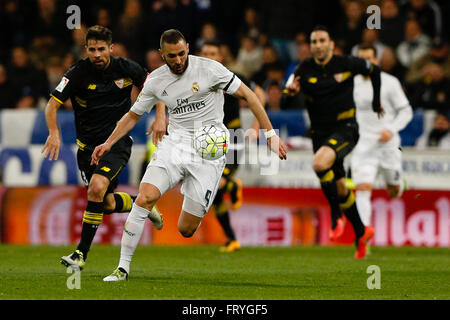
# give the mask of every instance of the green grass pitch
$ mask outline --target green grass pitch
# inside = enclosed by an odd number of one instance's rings
[[[43,300],[78,299],[197,300],[275,300],[356,299],[417,300],[450,299],[450,250],[445,248],[383,247],[372,248],[372,254],[366,259],[359,261],[353,259],[354,247],[346,246],[244,247],[240,251],[231,253],[219,253],[219,246],[139,246],[132,262],[129,281],[116,283],[103,283],[103,277],[110,274],[117,265],[121,246],[94,245],[89,255],[86,266],[80,276],[80,289],[68,289],[66,283],[71,274],[66,273],[66,268],[59,263],[60,257],[73,251],[75,246],[22,246],[0,245],[0,299],[30,299]],[[380,269],[380,289],[367,289],[367,279],[372,275],[366,272],[369,265],[377,265]]]

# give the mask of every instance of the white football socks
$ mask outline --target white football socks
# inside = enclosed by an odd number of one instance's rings
[[[365,226],[370,226],[371,224],[372,207],[371,204],[371,191],[363,191],[357,190],[356,193],[356,204],[360,217],[362,221]]]
[[[131,211],[129,214],[125,224],[121,242],[121,249],[119,265],[118,267],[123,268],[129,274],[131,260],[137,246],[144,230],[145,222],[147,218],[150,211],[144,208],[140,207],[134,203]]]

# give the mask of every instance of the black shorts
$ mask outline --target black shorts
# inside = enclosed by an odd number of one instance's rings
[[[312,134],[313,150],[315,154],[322,146],[327,146],[333,149],[336,153],[336,158],[335,162],[331,168],[334,172],[336,180],[345,177],[344,159],[354,148],[359,138],[358,125],[356,122],[348,122],[337,125],[334,130],[322,133],[319,131],[314,131]]]
[[[92,148],[85,148],[84,150],[78,149],[77,158],[78,166],[83,180],[87,188],[91,178],[94,173],[102,175],[109,179],[110,183],[108,188],[106,194],[114,192],[118,185],[118,175],[122,169],[126,166],[130,157],[133,142],[129,136],[125,136],[115,143],[111,149],[112,150],[101,158],[97,166],[90,164],[93,150]]]

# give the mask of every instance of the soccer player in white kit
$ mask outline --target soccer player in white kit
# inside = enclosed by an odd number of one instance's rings
[[[372,186],[375,181],[378,172],[383,176],[390,197],[400,197],[403,189],[402,166],[402,157],[400,148],[401,140],[399,133],[411,120],[413,113],[409,102],[403,91],[401,84],[397,78],[381,71],[381,89],[380,98],[382,107],[384,111],[384,116],[380,118],[372,111],[372,88],[370,80],[359,75],[354,78],[354,99],[357,109],[356,116],[359,127],[360,136],[351,156],[351,169],[353,182],[356,186],[356,203],[361,219],[365,226],[371,225],[371,216],[372,212],[371,201]],[[368,45],[360,45],[358,52],[358,57],[369,60],[373,64],[378,64],[375,47]]]
[[[160,52],[166,64],[155,70],[147,77],[140,95],[130,110],[118,123],[116,128],[103,145],[95,147],[91,162],[95,163],[110,150],[112,145],[133,128],[144,112],[149,112],[157,102],[162,101],[167,105],[169,116],[168,135],[163,137],[146,170],[139,188],[139,193],[125,224],[121,244],[121,252],[118,268],[109,276],[105,277],[104,281],[128,280],[131,260],[144,228],[145,221],[158,199],[170,189],[182,181],[181,193],[185,196],[178,222],[178,229],[182,236],[191,237],[199,226],[204,215],[210,207],[215,196],[226,161],[226,156],[212,161],[200,159],[192,147],[193,134],[198,124],[215,122],[223,125],[223,106],[224,102],[223,91],[236,97],[245,99],[264,130],[270,148],[282,159],[286,159],[287,148],[275,132],[263,107],[254,93],[237,77],[220,63],[210,59],[189,55],[189,46],[179,30],[171,29],[163,33],[160,40]],[[163,224],[162,219],[158,214],[150,217],[155,228],[161,229]]]

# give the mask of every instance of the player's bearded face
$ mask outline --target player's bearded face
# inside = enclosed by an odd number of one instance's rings
[[[187,59],[189,51],[189,45],[182,40],[181,40],[176,44],[164,43],[162,50],[161,48],[161,53],[164,60],[170,69],[174,74],[182,74],[186,69],[188,65],[188,59]]]
[[[98,40],[93,40],[89,39],[86,47],[88,56],[90,61],[96,69],[103,70],[109,66],[111,57],[111,47],[106,41]]]
[[[319,31],[315,31],[311,34],[310,45],[311,52],[315,60],[323,61],[331,56],[334,48],[334,44],[331,40],[327,32],[318,30]]]

